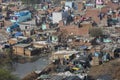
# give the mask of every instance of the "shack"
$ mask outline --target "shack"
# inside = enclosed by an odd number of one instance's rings
[[[31,46],[31,44],[17,44],[13,46],[13,53],[18,55],[25,56],[25,48],[29,48],[27,47]]]
[[[52,53],[51,60],[60,59],[68,57],[72,55],[72,54],[76,54],[80,51],[74,51],[70,50],[72,51],[62,50],[60,51],[58,51],[54,53]]]
[[[17,43],[18,42],[17,38],[12,38],[8,40],[8,43],[12,45]]]
[[[50,45],[45,41],[36,41],[38,42],[33,42],[33,47],[37,48],[38,50],[39,48],[39,55],[41,52],[41,54],[45,53],[49,53],[50,49],[48,46]]]
[[[30,57],[33,56],[40,54],[39,53],[39,49],[33,47],[29,47],[25,49],[25,55]]]
[[[33,42],[33,46],[37,48],[41,48],[49,46],[47,45],[49,44],[45,41],[36,41],[38,42]]]
[[[21,36],[16,37],[18,38],[12,38],[8,40],[8,43],[12,45],[19,43],[30,43],[30,39],[27,37]]]

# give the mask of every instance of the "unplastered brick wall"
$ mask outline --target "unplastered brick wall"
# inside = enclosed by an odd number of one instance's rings
[[[100,10],[98,9],[87,9],[86,12],[85,16],[88,17],[92,17],[92,19],[98,23],[100,22],[98,15],[99,15]]]
[[[67,30],[68,34],[72,34],[71,33],[74,35],[82,35],[83,36],[88,34],[89,32],[89,28],[93,27],[90,25],[92,24],[82,24],[82,27],[80,28],[79,29],[77,25],[70,25],[62,27],[60,27],[60,30],[65,30],[63,29]]]
[[[109,7],[113,9],[118,9],[116,8],[120,7],[120,5],[119,4],[115,4],[110,1],[109,1],[107,5]]]
[[[107,13],[109,9],[110,8],[106,6],[106,7],[101,8],[101,12],[106,13]]]

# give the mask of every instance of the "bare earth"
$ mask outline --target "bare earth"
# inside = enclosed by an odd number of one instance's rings
[[[99,66],[95,66],[90,69],[89,75],[94,77],[95,78],[101,75],[106,75],[106,74],[110,75],[113,79],[114,80],[120,80],[120,59],[116,59],[118,60],[113,60],[109,62],[103,64]]]

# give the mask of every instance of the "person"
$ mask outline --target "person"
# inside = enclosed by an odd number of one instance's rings
[[[63,19],[63,24],[66,25],[67,25],[67,20],[65,19]]]
[[[78,23],[78,28],[82,27],[80,20]]]
[[[97,27],[97,24],[94,20],[91,22],[93,27]]]
[[[25,29],[29,28],[27,27],[29,26],[25,26]]]
[[[87,1],[83,1],[82,5],[83,3],[83,7],[82,10],[85,10],[86,8],[86,4],[85,6],[86,2]]]
[[[98,16],[100,20],[104,20],[103,19],[105,15],[104,13],[100,12]]]
[[[107,23],[108,27],[111,27],[112,25],[112,20],[111,15],[108,15],[107,18]]]

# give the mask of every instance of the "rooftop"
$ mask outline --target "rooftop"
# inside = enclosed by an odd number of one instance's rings
[[[17,44],[14,46],[19,47],[27,47],[31,45],[29,44]]]

